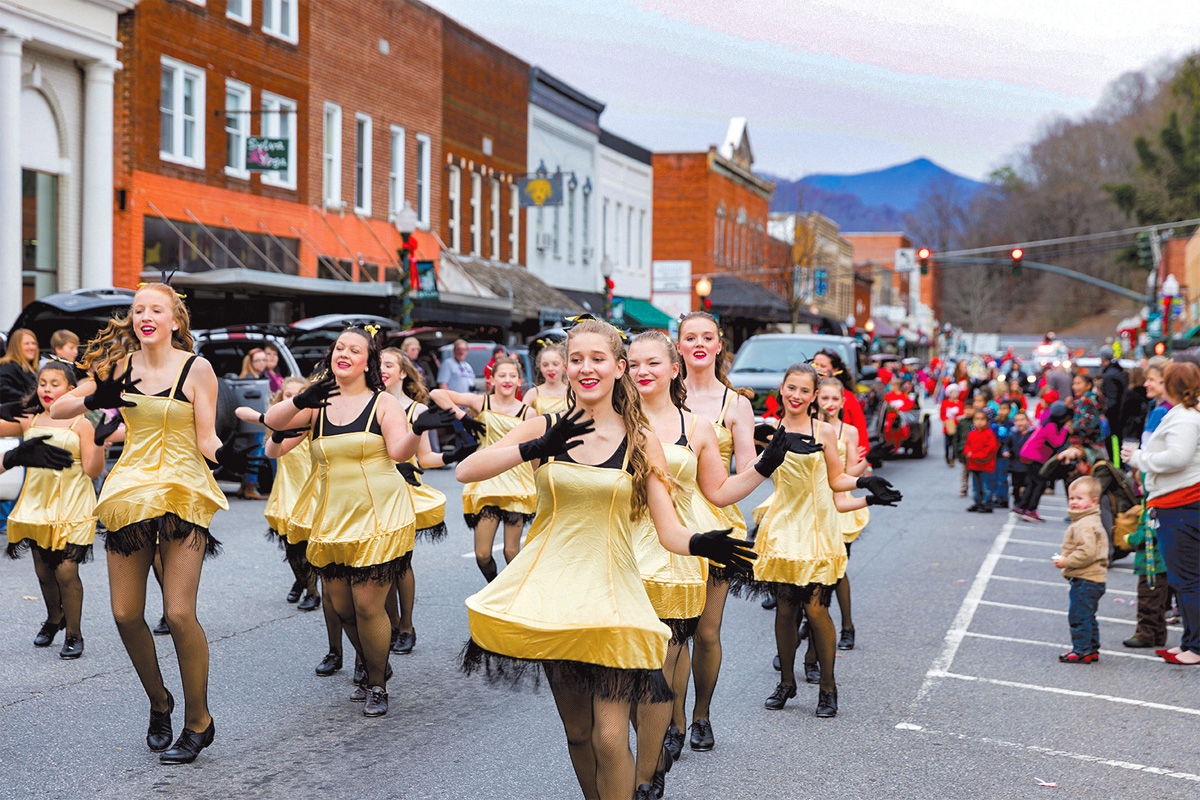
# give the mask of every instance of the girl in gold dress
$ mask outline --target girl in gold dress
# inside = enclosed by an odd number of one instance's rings
[[[473,528],[475,555],[478,567],[487,581],[495,580],[498,565],[492,555],[496,533],[500,523],[504,524],[503,553],[507,564],[515,558],[521,547],[521,535],[525,525],[533,516],[537,502],[532,469],[529,464],[519,463],[509,470],[481,481],[468,483],[463,490],[464,518],[468,527]],[[493,445],[523,421],[534,416],[533,410],[515,396],[520,386],[520,364],[512,358],[500,357],[494,363],[492,376],[493,394],[487,395],[439,389],[432,390],[428,396],[432,403],[461,415],[463,406],[476,414],[476,420],[460,417],[469,430],[482,432],[482,447]]]
[[[566,412],[567,408],[567,384],[565,368],[565,347],[562,342],[548,342],[537,354],[536,368],[539,384],[527,392],[522,399],[538,415]]]
[[[56,419],[71,419],[87,410],[120,408],[126,429],[123,453],[106,480],[96,510],[105,527],[112,609],[118,631],[151,703],[151,719],[146,742],[164,763],[190,763],[214,739],[215,727],[207,703],[209,657],[206,636],[196,617],[196,600],[203,559],[218,552],[219,543],[208,529],[214,513],[228,506],[205,461],[211,460],[233,469],[245,469],[245,453],[222,444],[214,429],[218,381],[209,362],[193,354],[189,315],[179,295],[166,284],[146,284],[136,292],[129,313],[111,321],[89,345],[81,365],[94,376],[54,402],[50,415]],[[164,613],[178,658],[185,698],[184,729],[172,748],[170,715],[175,701],[162,680],[152,635],[144,620],[147,575],[157,552],[161,559]]]
[[[294,397],[274,405],[265,416],[268,426],[277,430],[309,425],[317,489],[312,499],[312,520],[307,549],[308,560],[324,582],[327,603],[332,603],[342,625],[365,666],[364,682],[351,694],[351,699],[365,701],[364,716],[380,716],[387,713],[387,680],[390,625],[384,604],[395,580],[408,571],[415,532],[415,514],[407,483],[394,466],[415,454],[421,433],[444,422],[441,416],[425,412],[411,426],[397,399],[385,392],[380,371],[380,351],[372,332],[350,327],[339,336],[323,363],[322,378]]]
[[[844,386],[836,377],[820,378],[817,401],[821,411],[823,421],[833,425],[837,431],[839,456],[843,462],[846,474],[857,478],[867,473],[869,465],[861,456],[858,430],[843,420]],[[849,576],[847,572],[834,587],[841,618],[841,630],[838,642],[838,650],[853,650],[855,641],[855,632],[851,611],[851,593]],[[852,544],[858,537],[869,521],[869,509],[864,507],[852,512],[838,511],[848,560],[850,556]],[[809,652],[805,657],[806,664],[816,661],[812,639],[809,640]],[[848,494],[840,493],[841,497],[848,498]]]
[[[770,474],[770,465],[783,457],[781,447],[765,454],[750,468],[732,478],[722,461],[717,438],[711,426],[687,410],[682,360],[673,342],[660,332],[650,331],[638,335],[629,346],[629,372],[635,382],[652,431],[662,445],[670,476],[676,483],[672,498],[679,519],[689,530],[710,530],[722,523],[706,496],[718,506],[732,505],[753,491]],[[681,754],[686,726],[685,698],[690,677],[688,643],[694,634],[704,606],[708,564],[701,559],[671,553],[662,546],[650,521],[643,518],[635,529],[635,550],[644,585],[659,619],[673,631],[663,671],[676,696],[673,704],[641,703],[637,709],[638,754],[636,768],[639,792],[648,784],[656,796],[662,796],[666,767]],[[660,762],[660,753],[664,746],[671,757]]]
[[[627,741],[633,705],[643,700],[669,701],[672,695],[662,672],[671,632],[659,620],[643,586],[633,548],[634,524],[649,512],[660,543],[674,554],[708,557],[733,567],[744,566],[747,549],[722,530],[693,535],[677,518],[668,488],[667,463],[657,438],[650,436],[634,383],[626,371],[625,348],[615,327],[592,319],[575,325],[569,333],[567,369],[574,409],[559,418],[539,417],[523,422],[493,445],[468,457],[456,468],[459,481],[483,481],[523,463],[535,463],[538,511],[532,526],[536,535],[498,578],[467,601],[471,637],[462,657],[467,672],[485,669],[491,677],[513,679],[545,669],[565,729],[570,756],[584,797],[627,800],[634,794],[634,760]]]
[[[680,319],[677,345],[686,367],[686,384],[689,408],[698,416],[711,423],[719,444],[722,461],[727,471],[744,469],[756,456],[753,437],[754,419],[750,402],[730,385],[727,376],[727,359],[720,330],[714,317],[704,312],[693,312]],[[709,717],[712,698],[719,674],[722,656],[720,633],[728,587],[728,577],[722,569],[710,566],[705,605],[695,637],[692,667],[696,694],[690,736],[690,748],[699,751],[711,750],[715,742]],[[726,526],[732,528],[736,538],[745,539],[746,524],[738,508],[732,505],[718,510]]]
[[[837,433],[831,425],[816,419],[816,371],[807,364],[794,364],[787,370],[780,388],[783,416],[771,439],[782,437],[788,448],[785,460],[773,476],[776,491],[759,528],[754,547],[758,557],[751,575],[733,579],[734,593],[776,597],[775,637],[781,664],[781,681],[764,705],[771,710],[783,709],[788,699],[796,695],[794,664],[800,610],[805,611],[820,667],[817,717],[837,716],[837,692],[834,677],[835,631],[827,609],[834,586],[845,572],[846,553],[838,511],[852,511],[870,504],[893,504],[901,499],[887,481],[877,477],[855,479],[844,472],[837,446]],[[857,487],[872,491],[869,498],[834,497]]]
[[[0,436],[22,436],[27,439],[39,438],[70,453],[73,462],[66,470],[28,469],[22,491],[8,520],[8,557],[18,558],[22,549],[31,549],[36,574],[48,615],[33,643],[38,647],[50,646],[58,630],[65,629],[65,641],[59,657],[69,660],[82,656],[84,644],[80,626],[84,588],[79,576],[79,565],[90,560],[96,528],[94,480],[104,467],[104,446],[94,443],[94,427],[82,416],[62,421],[51,419],[48,411],[53,402],[77,384],[72,366],[52,360],[39,370],[36,389],[26,408],[37,412],[13,422],[0,420]]]
[[[416,521],[415,538],[438,542],[446,536],[445,513],[446,498],[442,492],[424,483],[419,476],[421,470],[455,463],[476,450],[473,439],[468,438],[467,442],[454,450],[440,453],[433,452],[428,431],[421,435],[416,455],[397,467],[409,483]],[[387,391],[397,398],[411,423],[422,413],[428,410],[426,389],[416,368],[405,354],[397,348],[385,348],[381,354],[381,373]],[[392,626],[391,653],[410,654],[415,645],[416,637],[412,616],[415,594],[414,571],[411,567],[397,582],[397,591],[388,595],[387,609]]]

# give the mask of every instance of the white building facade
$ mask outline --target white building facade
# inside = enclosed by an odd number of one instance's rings
[[[598,245],[601,274],[611,274],[616,296],[649,300],[651,293],[651,275],[653,188],[652,154],[649,150],[602,129],[596,153],[598,184],[599,241]]]
[[[117,16],[132,7],[137,0],[0,0],[0,327],[9,328],[26,302],[57,291],[112,285],[113,243],[113,149],[114,73],[118,68]]]
[[[597,299],[604,289],[599,253],[597,152],[600,134],[599,119],[605,105],[534,66],[531,72],[528,135],[528,167],[531,173],[544,172],[550,176],[562,173],[562,201],[560,205],[526,209],[526,265],[531,272],[551,286],[567,291],[573,298],[590,297],[585,306],[598,315]]]

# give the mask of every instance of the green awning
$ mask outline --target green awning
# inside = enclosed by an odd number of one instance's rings
[[[624,298],[614,297],[613,301],[614,321],[617,319],[617,309],[623,305],[623,324],[631,328],[646,330],[647,329],[669,330],[672,318],[667,314],[646,300],[633,298]]]

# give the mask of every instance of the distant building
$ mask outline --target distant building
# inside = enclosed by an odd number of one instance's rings
[[[134,0],[0,0],[0,326],[7,330],[25,304],[46,294],[88,286],[105,286],[113,283],[113,132],[114,73],[127,66],[117,35],[118,14],[134,5]]]
[[[853,326],[854,302],[854,246],[840,234],[837,223],[818,212],[801,213],[772,213],[767,228],[773,237],[787,242],[790,246],[791,264],[795,270],[794,274],[777,276],[774,287],[782,296],[791,298],[794,291],[798,291],[800,302],[827,319],[822,328],[832,333],[840,333]]]
[[[601,217],[601,274],[610,274],[614,284],[614,294],[619,297],[650,300],[650,262],[652,251],[654,174],[652,152],[609,131],[601,128],[596,153],[598,193]]]

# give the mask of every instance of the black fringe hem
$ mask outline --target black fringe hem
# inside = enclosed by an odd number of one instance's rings
[[[206,558],[219,555],[222,545],[207,528],[191,523],[172,513],[131,524],[117,530],[109,530],[105,535],[105,552],[114,552],[127,556],[165,540],[180,541],[191,539],[191,545],[194,549],[203,550]]]
[[[660,621],[669,627],[671,631],[671,644],[685,644],[693,638],[698,628],[699,617],[684,619],[673,618],[667,619],[660,619]]]
[[[411,564],[412,550],[400,557],[380,564],[363,567],[356,567],[338,563],[332,563],[319,567],[310,564],[310,568],[315,571],[324,580],[344,580],[353,585],[370,581],[382,584],[388,584],[400,579],[407,573]]]
[[[524,526],[533,520],[535,514],[504,510],[496,506],[489,505],[482,508],[478,514],[470,514],[464,513],[464,519],[468,528],[474,529],[480,520],[485,518],[498,520],[508,525],[520,524]]]
[[[819,605],[830,607],[836,584],[828,584],[812,583],[801,586],[793,584],[757,581],[748,575],[735,575],[729,582],[729,593],[736,597],[754,600],[761,600],[770,598],[796,605],[806,605],[815,597]]]
[[[68,561],[80,564],[92,561],[93,557],[93,545],[67,544],[63,550],[52,550],[41,547],[28,538],[17,542],[7,544],[4,554],[10,559],[16,560],[21,558],[26,551],[35,550],[44,563],[53,569]]]
[[[440,522],[433,526],[422,528],[418,528],[415,533],[415,538],[421,540],[426,540],[432,542],[440,542],[447,536],[448,530],[444,522]]]
[[[280,550],[286,550],[288,542],[286,538],[273,528],[269,528],[265,536],[268,542],[271,542],[277,545]]]
[[[731,578],[738,572],[725,567],[720,566],[710,561],[709,566],[709,580],[714,584],[731,584]]]
[[[550,685],[558,684],[572,688],[602,699],[642,703],[664,703],[673,701],[674,694],[660,669],[624,669],[566,660],[532,660],[500,655],[484,649],[470,638],[459,655],[460,670],[468,674],[482,672],[489,684],[505,684],[515,688],[526,686],[539,688],[543,674]]]

